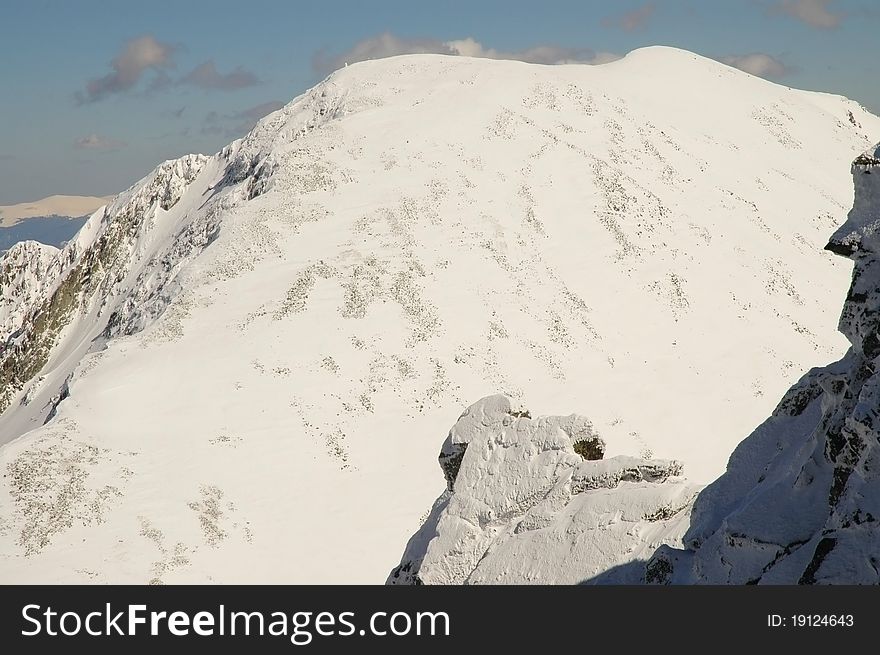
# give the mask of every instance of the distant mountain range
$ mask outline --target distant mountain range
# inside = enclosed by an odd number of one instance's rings
[[[82,217],[90,214],[110,200],[113,196],[100,197],[60,195],[52,195],[37,201],[21,203],[12,205],[0,206],[0,227],[9,227],[25,219],[44,217]]]
[[[88,217],[46,216],[23,219],[8,227],[0,227],[0,252],[4,252],[17,243],[30,240],[57,247],[61,247],[75,235],[86,221]]]
[[[91,213],[102,205],[106,204],[111,197],[66,196],[56,195],[33,202],[14,205],[0,206],[0,252],[4,252],[18,242],[30,240],[60,248],[75,235]]]

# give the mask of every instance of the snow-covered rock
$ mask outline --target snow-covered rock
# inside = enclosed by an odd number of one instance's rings
[[[833,173],[880,132],[880,120],[846,98],[781,87],[704,58],[669,48],[648,48],[606,65],[545,67],[517,62],[416,55],[360,63],[339,70],[212,157],[192,156],[164,164],[89,219],[77,237],[53,258],[43,283],[36,263],[25,274],[0,357],[0,467],[0,581],[227,582],[380,582],[444,484],[435,464],[437,426],[448,426],[472,400],[497,392],[554,416],[583,410],[606,444],[604,459],[679,460],[696,484],[717,478],[734,446],[816,357],[838,357],[846,343],[835,331],[835,288],[846,282],[844,262],[822,249],[838,215],[853,201],[849,181]]]
[[[835,232],[826,248],[854,260],[852,281],[840,319],[840,329],[852,346],[842,359],[826,367],[811,370],[784,397],[771,417],[735,449],[724,475],[698,495],[685,541],[687,550],[660,549],[648,566],[666,572],[656,582],[732,584],[880,584],[880,387],[880,245],[875,234],[880,223],[880,148],[872,148],[854,161],[852,168],[856,199],[845,223]]]
[[[34,241],[22,241],[12,246],[0,259],[0,344],[5,343],[9,336],[22,325],[25,311],[44,295],[47,289],[54,281],[58,274],[57,248]]]
[[[681,543],[675,529],[698,488],[683,481],[679,462],[619,456],[603,460],[604,444],[587,418],[578,415],[533,418],[505,396],[492,396],[469,407],[453,427],[438,457],[449,486],[435,504],[428,519],[410,541],[401,562],[388,577],[389,584],[575,583],[649,553],[661,543]]]

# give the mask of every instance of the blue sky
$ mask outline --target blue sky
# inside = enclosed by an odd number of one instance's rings
[[[157,0],[133,2],[117,0],[0,0],[0,206],[32,200],[53,194],[104,195],[123,190],[163,160],[190,152],[212,153],[247,130],[261,114],[298,95],[344,61],[417,51],[445,52],[525,59],[535,61],[602,61],[645,45],[672,45],[719,59],[790,86],[845,94],[880,114],[877,58],[872,49],[880,28],[880,4],[873,0],[675,0],[604,2],[556,0],[449,0],[437,3],[392,0],[317,2],[254,0]]]

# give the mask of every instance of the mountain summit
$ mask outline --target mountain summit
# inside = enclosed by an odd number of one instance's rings
[[[420,54],[361,63],[341,69],[213,156],[192,155],[164,163],[93,216],[61,251],[22,244],[0,258],[0,463],[0,580],[12,582],[381,582],[446,482],[433,464],[438,426],[449,425],[473,399],[502,393],[514,403],[562,416],[575,407],[586,414],[609,462],[620,456],[668,467],[662,485],[675,484],[673,461],[698,485],[718,477],[736,443],[771,411],[770,399],[780,396],[816,359],[840,357],[847,345],[835,332],[836,294],[848,275],[842,259],[821,248],[853,196],[847,178],[835,174],[880,131],[880,120],[846,98],[782,87],[690,53],[651,47],[602,66],[549,66]],[[605,471],[614,477],[632,463]]]

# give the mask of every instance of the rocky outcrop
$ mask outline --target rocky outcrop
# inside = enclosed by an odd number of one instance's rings
[[[34,241],[22,241],[14,245],[0,257],[0,344],[4,343],[10,335],[20,328],[24,317],[21,308],[32,306],[35,302],[54,281],[58,273],[57,248]]]
[[[31,380],[43,371],[65,331],[71,331],[69,348],[81,349],[102,332],[122,331],[120,325],[144,323],[130,318],[151,310],[154,316],[162,309],[146,299],[168,297],[160,291],[167,287],[179,262],[198,253],[208,241],[201,226],[195,230],[196,238],[177,238],[170,242],[162,238],[161,214],[172,209],[208,161],[204,155],[188,155],[164,163],[89,219],[75,239],[61,251],[31,242],[17,245],[0,258],[0,266],[4,308],[0,316],[3,320],[0,347],[0,414],[4,411]],[[69,329],[78,317],[83,318],[83,330]],[[64,392],[60,385],[48,395],[53,398]],[[128,279],[140,266],[141,270],[135,280]],[[59,377],[59,385],[70,375],[66,372]],[[25,394],[22,401],[28,403],[31,394]],[[136,330],[128,326],[128,334]]]
[[[677,584],[880,584],[880,293],[880,145],[859,156],[852,165],[856,199],[845,223],[832,236],[826,249],[854,260],[854,272],[838,326],[852,346],[839,362],[809,371],[781,400],[772,416],[734,450],[725,473],[698,494],[679,477],[682,468],[674,462],[659,462],[620,457],[602,460],[604,445],[583,417],[520,418],[506,397],[485,398],[465,412],[445,442],[439,458],[448,486],[419,532],[411,539],[400,565],[392,572],[388,583],[550,583],[567,582]],[[597,447],[598,461],[582,461],[573,451],[585,452],[585,442]]]
[[[532,418],[507,396],[490,396],[470,406],[454,425],[441,450],[439,461],[447,481],[447,490],[438,499],[425,523],[409,542],[400,565],[389,575],[388,584],[565,583],[578,582],[659,544],[658,539],[675,541],[673,528],[697,490],[682,480],[680,463],[620,456],[603,459],[605,446],[587,418],[577,415]]]
[[[880,373],[877,366],[880,353],[880,275],[880,146],[858,157],[852,165],[855,191],[853,207],[846,222],[832,235],[826,249],[854,260],[853,280],[842,311],[839,327],[852,346],[839,362],[810,371],[782,399],[772,416],[735,449],[724,475],[698,495],[683,549],[661,548],[648,563],[649,582],[731,584],[880,584]]]

